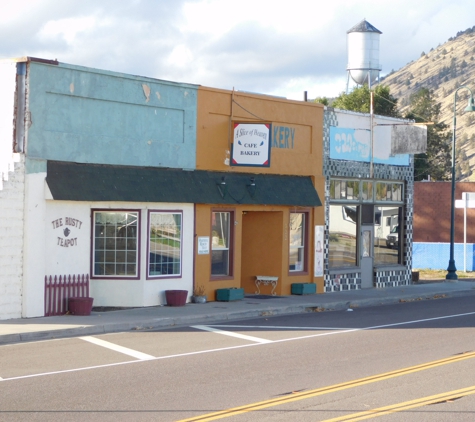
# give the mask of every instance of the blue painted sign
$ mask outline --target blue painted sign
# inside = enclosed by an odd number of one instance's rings
[[[330,127],[330,158],[352,161],[370,162],[371,156],[370,129],[358,129],[335,127]],[[390,135],[385,137],[385,132],[375,130],[373,150],[373,162],[378,164],[397,165],[405,166],[409,165],[409,154],[404,154],[391,156],[391,140]]]

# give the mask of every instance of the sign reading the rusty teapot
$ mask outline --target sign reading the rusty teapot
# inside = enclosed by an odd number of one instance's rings
[[[271,135],[271,123],[248,123],[234,122],[234,128],[233,141],[231,151],[231,166],[247,166],[270,167]]]
[[[57,246],[64,247],[68,247],[77,246],[77,239],[76,232],[81,229],[82,225],[82,221],[71,217],[64,217],[52,221],[52,225],[55,230],[60,230],[57,237]]]

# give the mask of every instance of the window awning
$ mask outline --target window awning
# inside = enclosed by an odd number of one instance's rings
[[[73,163],[68,162],[48,161],[46,181],[54,200],[87,201],[164,202],[208,204],[225,204],[234,205],[239,204],[305,206],[322,206],[321,202],[310,177],[263,174],[239,173],[156,168]]]

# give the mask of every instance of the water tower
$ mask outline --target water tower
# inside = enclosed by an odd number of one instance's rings
[[[379,76],[381,69],[379,62],[379,48],[381,31],[380,31],[364,19],[362,21],[347,31],[347,39],[348,59],[347,72],[348,76],[347,81],[347,93],[348,91],[348,85],[350,76],[356,84],[361,85],[367,84],[371,89],[371,85],[377,78],[379,81]]]

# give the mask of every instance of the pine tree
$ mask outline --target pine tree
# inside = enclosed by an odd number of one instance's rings
[[[413,119],[417,122],[432,122],[433,124],[427,126],[427,153],[415,154],[414,179],[418,181],[426,179],[430,176],[432,180],[446,180],[450,179],[451,171],[451,134],[448,125],[439,122],[439,118],[441,109],[441,105],[434,100],[433,96],[433,92],[426,88],[422,88],[416,93],[411,95],[410,101],[409,111],[404,118]]]

